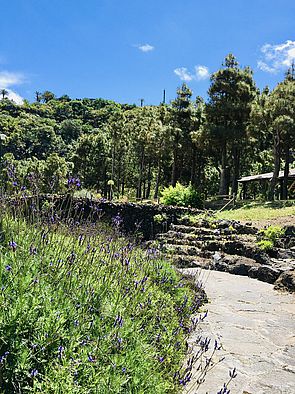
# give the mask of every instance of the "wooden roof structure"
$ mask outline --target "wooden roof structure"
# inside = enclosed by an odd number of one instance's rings
[[[243,183],[254,181],[269,180],[271,180],[273,176],[273,172],[269,172],[271,173],[267,173],[256,175],[250,176],[246,176],[239,179],[238,182]],[[295,169],[290,169],[289,172],[288,179],[294,179],[295,181]],[[279,174],[278,179],[283,179],[284,175],[284,171],[280,171]]]

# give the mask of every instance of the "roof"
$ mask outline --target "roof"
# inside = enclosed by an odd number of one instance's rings
[[[273,175],[273,172],[269,172],[271,173],[267,173],[256,175],[243,177],[238,180],[238,182],[247,182],[251,181],[268,180],[272,179]],[[290,169],[289,172],[288,178],[295,178],[295,169]],[[282,179],[284,176],[284,171],[280,171],[279,174],[278,179]]]

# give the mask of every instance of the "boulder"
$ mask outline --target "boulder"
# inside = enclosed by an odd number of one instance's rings
[[[248,273],[249,277],[257,279],[264,282],[271,283],[271,284],[275,282],[278,278],[282,272],[282,270],[273,267],[268,265],[259,265],[255,267],[251,267],[251,268]]]
[[[247,276],[250,269],[254,267],[254,268],[259,267],[259,264],[252,259],[246,257],[235,255],[226,255],[216,252],[213,256],[213,269],[220,271],[228,272],[232,274]]]
[[[275,284],[274,288],[277,290],[282,290],[291,292],[295,292],[295,270],[288,270],[290,271],[283,272],[276,281]]]

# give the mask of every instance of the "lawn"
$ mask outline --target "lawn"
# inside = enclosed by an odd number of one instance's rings
[[[216,214],[217,218],[227,219],[232,220],[253,221],[266,220],[287,217],[295,214],[295,204],[294,200],[290,201],[263,202],[251,202],[233,209],[225,210]]]

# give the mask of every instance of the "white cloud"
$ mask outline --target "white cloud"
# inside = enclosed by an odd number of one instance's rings
[[[17,104],[21,105],[22,103],[23,105],[23,99],[20,95],[13,91],[9,89],[7,89],[8,93],[8,98],[13,101]]]
[[[208,67],[199,65],[200,66],[195,66],[195,70],[197,79],[199,80],[203,80],[209,78],[209,76],[210,76]]]
[[[189,82],[193,80],[204,80],[208,78],[210,76],[208,67],[200,65],[194,67],[195,71],[194,73],[191,73],[188,69],[184,67],[176,68],[173,72],[183,81]]]
[[[154,50],[155,49],[154,46],[153,46],[149,44],[141,44],[143,45],[138,45],[137,48],[143,52],[149,52]]]
[[[18,85],[24,82],[25,80],[24,76],[22,74],[18,73],[4,71],[0,71],[0,88],[6,88],[10,86],[17,85]]]
[[[261,47],[262,57],[257,63],[258,67],[263,71],[271,73],[276,73],[287,68],[291,66],[292,62],[295,61],[295,41],[287,40],[286,42],[279,44],[274,45],[266,44]]]
[[[195,78],[194,77],[194,76],[188,72],[187,68],[183,67],[182,67],[175,69],[174,72],[182,81],[184,81],[188,82]]]
[[[17,104],[22,104],[23,102],[23,98],[17,93],[14,90],[8,89],[12,86],[19,85],[26,81],[23,75],[24,74],[19,73],[4,71],[0,71],[0,89],[6,89],[8,93],[8,98],[13,101]]]

